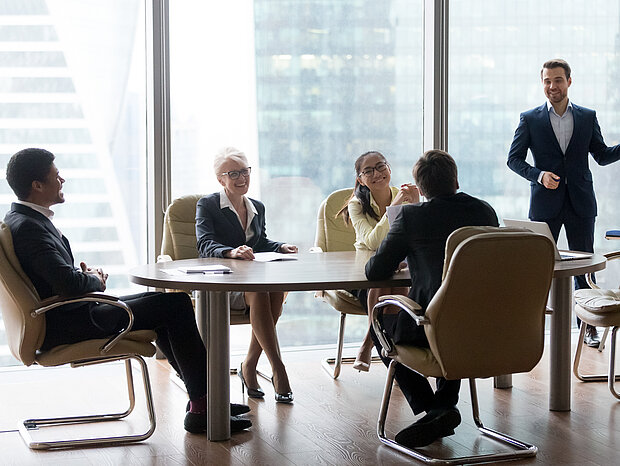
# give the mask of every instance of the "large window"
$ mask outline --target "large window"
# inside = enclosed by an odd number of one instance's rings
[[[0,219],[8,211],[14,196],[4,178],[4,169],[9,158],[14,152],[27,147],[43,147],[57,155],[56,164],[66,181],[64,189],[66,204],[55,206],[55,223],[70,240],[75,260],[102,267],[109,273],[108,291],[121,295],[131,289],[126,273],[129,266],[146,262],[146,205],[145,54],[144,5],[142,0],[4,0],[0,5],[0,93],[2,103],[0,110]],[[5,342],[4,330],[0,325],[0,365],[13,362]]]
[[[500,217],[527,218],[529,202],[529,183],[506,167],[507,155],[521,112],[543,104],[546,100],[541,86],[540,69],[545,60],[559,57],[567,60],[572,67],[572,85],[569,90],[569,98],[575,103],[595,110],[607,145],[620,144],[620,93],[618,89],[618,71],[620,67],[620,1],[569,2],[558,0],[543,2],[528,0],[501,2],[490,0],[451,0],[450,5],[449,100],[449,148],[459,164],[460,183],[463,190],[484,198],[495,207]],[[590,157],[598,203],[595,239],[595,250],[605,252],[618,247],[603,238],[605,230],[618,227],[617,200],[620,196],[620,187],[616,181],[620,173],[620,164],[601,167]]]
[[[172,131],[172,197],[193,193],[210,193],[220,189],[212,170],[213,156],[221,146],[232,145],[246,152],[253,168],[250,195],[266,204],[268,233],[271,238],[297,244],[303,251],[313,246],[318,205],[331,191],[354,185],[353,161],[362,153],[373,148],[384,153],[392,165],[395,185],[410,180],[412,164],[422,150],[422,126],[423,2],[345,0],[341,1],[248,0],[237,2],[170,2],[170,64]],[[337,316],[329,306],[313,298],[312,293],[290,293],[278,327],[281,346],[334,343],[337,331]],[[347,339],[360,340],[367,326],[365,317],[348,323]],[[245,350],[247,341],[239,342]]]

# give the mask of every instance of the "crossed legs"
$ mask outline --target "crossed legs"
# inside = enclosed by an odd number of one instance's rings
[[[277,393],[287,393],[291,390],[286,370],[281,358],[279,345],[276,330],[276,324],[282,312],[284,297],[284,292],[245,292],[245,300],[249,308],[252,331],[252,335],[247,355],[242,366],[244,379],[250,388],[255,388],[259,386],[256,374],[256,367],[263,350],[270,363],[273,373],[273,379],[274,387]]]

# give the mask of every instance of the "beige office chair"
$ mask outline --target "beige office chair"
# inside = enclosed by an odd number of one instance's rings
[[[196,208],[197,202],[204,196],[200,194],[194,194],[192,195],[186,195],[176,199],[168,206],[164,216],[164,227],[161,251],[158,261],[189,259],[198,257],[196,230]],[[245,310],[240,310],[230,309],[230,325],[245,324],[250,324],[249,313]],[[257,374],[270,381],[271,377],[261,371],[257,371]],[[237,368],[231,368],[230,372],[234,374],[237,372]]]
[[[353,226],[345,223],[342,216],[335,216],[352,194],[353,189],[347,188],[332,192],[320,205],[317,217],[317,225],[314,250],[323,252],[340,251],[355,251],[354,245],[356,237]],[[356,359],[351,357],[343,358],[344,333],[347,314],[360,315],[367,315],[358,299],[346,290],[322,290],[315,293],[315,297],[322,299],[340,313],[340,322],[338,334],[337,351],[336,357],[322,360],[322,366],[331,377],[335,379],[340,375],[342,363],[353,363]]]
[[[620,324],[620,289],[601,289],[593,280],[592,274],[587,274],[586,280],[591,288],[576,290],[574,294],[575,300],[575,314],[586,324],[598,327],[605,327],[605,331],[598,349],[601,353],[610,328],[611,328],[611,343],[609,361],[609,369],[607,374],[583,374],[579,369],[585,334],[587,325],[581,325],[579,338],[573,363],[573,373],[580,380],[584,382],[607,381],[610,391],[615,398],[620,399],[620,394],[616,391],[614,382],[620,379],[620,375],[615,375],[616,334]],[[604,254],[608,261],[620,259],[620,251]]]
[[[441,286],[423,315],[417,303],[404,296],[383,296],[373,310],[373,327],[382,345],[384,354],[391,358],[377,429],[381,442],[421,461],[436,464],[457,464],[499,461],[536,455],[537,447],[483,426],[479,416],[475,379],[505,374],[530,371],[539,361],[543,353],[545,308],[554,268],[554,245],[546,237],[533,233],[493,227],[465,227],[454,232],[446,244],[445,274]],[[432,458],[425,451],[410,448],[386,437],[384,430],[395,370],[399,363],[428,377],[443,377],[450,380],[469,378],[473,417],[479,432],[509,446],[515,450],[452,458]],[[406,345],[397,345],[387,336],[380,322],[383,308],[389,305],[395,305],[408,312],[419,325],[423,325],[431,348],[422,348]]]
[[[156,333],[151,331],[130,331],[133,323],[133,315],[129,307],[118,298],[100,293],[93,293],[69,299],[53,298],[41,301],[33,285],[22,269],[14,252],[12,237],[7,225],[0,221],[0,303],[9,347],[13,356],[27,366],[38,364],[42,366],[55,366],[70,364],[73,368],[123,360],[125,364],[129,401],[129,406],[125,411],[117,413],[25,420],[19,423],[20,434],[31,449],[46,449],[135,442],[149,438],[155,430],[156,424],[148,368],[142,356],[152,356],[156,351],[152,343],[156,338]],[[94,339],[73,344],[61,345],[44,352],[39,349],[45,338],[45,320],[44,313],[61,305],[83,301],[100,302],[109,304],[125,310],[130,318],[128,327],[109,339]],[[93,438],[76,438],[61,440],[35,440],[30,433],[40,427],[117,420],[124,418],[134,410],[135,398],[131,359],[139,363],[142,374],[149,420],[149,428],[145,433]]]

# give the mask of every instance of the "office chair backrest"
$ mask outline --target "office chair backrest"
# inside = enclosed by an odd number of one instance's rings
[[[321,248],[324,252],[333,251],[355,251],[354,243],[356,239],[355,230],[351,224],[345,224],[343,217],[337,214],[350,197],[353,191],[352,187],[332,192],[320,205],[317,217],[317,227],[315,239],[315,245]]]
[[[529,232],[508,232],[496,227],[494,232],[481,233],[465,239],[457,246],[451,257],[446,275],[440,288],[427,308],[426,316],[432,324],[425,329],[431,349],[436,357],[446,378],[451,379],[487,377],[504,374],[530,371],[543,355],[545,307],[555,264],[554,245],[544,236]],[[465,235],[462,231],[457,230],[456,235]]]
[[[196,214],[196,205],[199,199],[204,196],[200,194],[187,195],[174,200],[168,207],[165,213],[164,220],[164,231],[161,249],[161,255],[168,255],[174,260],[189,259],[198,257],[195,222]]]
[[[37,292],[29,278],[24,272],[15,254],[10,229],[5,223],[0,222],[0,304],[9,348],[14,357],[28,366],[34,363],[36,350],[42,345],[45,335],[45,317],[34,318],[29,313],[39,307],[40,299]]]

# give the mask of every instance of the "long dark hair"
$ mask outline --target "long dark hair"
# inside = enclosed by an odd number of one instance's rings
[[[371,206],[370,197],[371,196],[370,189],[360,183],[360,176],[361,168],[366,157],[373,155],[378,155],[384,163],[388,163],[384,155],[377,151],[368,151],[358,157],[355,162],[355,171],[356,175],[355,180],[355,186],[352,195],[344,204],[336,216],[342,215],[346,225],[350,223],[350,216],[348,210],[348,204],[352,198],[356,198],[361,202],[363,214],[368,215],[379,222],[380,218]]]

